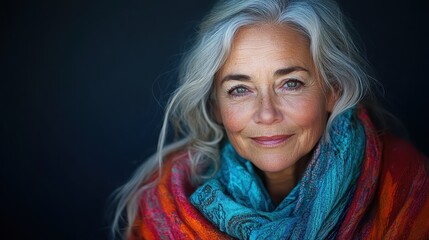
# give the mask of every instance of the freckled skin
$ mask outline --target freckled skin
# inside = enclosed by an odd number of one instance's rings
[[[321,80],[315,68],[309,46],[309,41],[297,31],[290,27],[280,25],[264,24],[246,27],[239,30],[234,39],[230,55],[225,63],[217,73],[215,85],[217,98],[215,110],[217,121],[223,124],[230,142],[241,156],[250,161],[263,172],[268,185],[272,184],[272,195],[283,191],[282,198],[295,185],[299,177],[304,170],[306,160],[322,135],[326,124],[328,114],[332,109],[335,101],[331,94],[327,94],[323,89]],[[252,138],[264,136],[274,136],[276,135],[289,136],[286,140],[276,147],[267,147],[257,143]],[[279,75],[274,74],[277,70],[296,66],[305,69]],[[293,90],[285,87],[285,83],[291,79],[297,79],[300,83],[299,88]],[[224,80],[226,75],[246,75],[248,79],[232,79]],[[276,190],[275,183],[282,183],[281,186],[291,185],[285,190]],[[244,89],[244,94],[233,95]],[[238,86],[241,90],[231,91]]]

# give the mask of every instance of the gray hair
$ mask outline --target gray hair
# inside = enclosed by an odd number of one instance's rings
[[[338,92],[338,99],[328,120],[323,140],[329,141],[329,129],[334,118],[343,112],[357,104],[371,95],[369,91],[372,79],[366,73],[366,64],[348,32],[344,18],[339,8],[335,2],[328,0],[232,0],[219,2],[201,23],[195,44],[183,59],[179,76],[180,82],[178,89],[172,95],[167,105],[164,119],[158,142],[158,149],[155,155],[148,159],[136,172],[132,179],[117,191],[117,208],[114,219],[113,230],[118,231],[120,219],[126,212],[127,233],[137,214],[138,200],[144,190],[153,186],[157,182],[148,182],[151,175],[161,170],[165,155],[180,148],[188,151],[193,182],[200,181],[212,176],[214,172],[204,175],[197,171],[200,166],[211,164],[216,172],[219,162],[219,143],[224,137],[223,128],[214,121],[211,105],[214,88],[214,76],[223,64],[228,56],[235,33],[242,27],[261,23],[284,24],[294,27],[310,40],[310,48],[315,65],[322,77],[326,90]],[[166,136],[170,123],[183,139],[170,145],[166,146]]]

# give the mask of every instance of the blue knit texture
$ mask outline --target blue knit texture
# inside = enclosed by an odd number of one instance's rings
[[[324,239],[328,237],[333,237],[346,210],[347,204],[351,198],[359,175],[365,147],[365,131],[356,116],[353,109],[349,109],[334,120],[330,133],[332,140],[328,143],[319,143],[316,147],[302,178],[299,182],[278,206],[274,205],[263,183],[251,162],[239,156],[230,143],[226,143],[221,152],[221,166],[216,176],[203,184],[191,195],[190,201],[204,216],[221,230],[231,236],[241,239]]]

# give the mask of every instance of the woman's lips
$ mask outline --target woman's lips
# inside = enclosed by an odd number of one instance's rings
[[[251,139],[258,144],[267,147],[275,147],[280,145],[284,143],[291,135],[277,135],[273,136],[268,136],[252,137]]]

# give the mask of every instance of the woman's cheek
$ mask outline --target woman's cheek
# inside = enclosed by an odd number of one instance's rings
[[[228,130],[232,132],[236,132],[240,131],[245,128],[251,118],[250,116],[251,114],[249,110],[249,107],[244,104],[225,104],[221,110],[221,111],[223,122],[224,127],[228,129]]]
[[[322,124],[324,111],[325,107],[319,98],[303,97],[297,100],[292,104],[288,107],[289,117],[295,124],[303,128],[314,127],[318,126]]]

